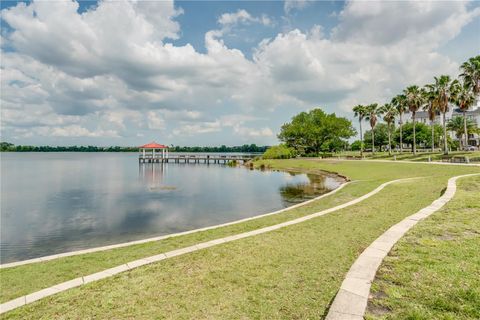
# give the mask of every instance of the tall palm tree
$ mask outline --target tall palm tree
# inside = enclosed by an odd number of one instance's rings
[[[468,59],[468,61],[462,64],[460,68],[462,72],[460,76],[464,81],[465,84],[472,89],[475,95],[480,95],[480,55]]]
[[[406,88],[404,92],[409,111],[412,113],[413,131],[413,154],[416,155],[416,112],[420,109],[423,104],[423,99],[424,97],[421,89],[418,86],[414,85]]]
[[[442,75],[439,77],[434,77],[435,83],[427,86],[431,90],[435,96],[438,104],[438,109],[442,114],[442,118],[444,146],[444,153],[448,155],[447,135],[446,118],[446,114],[449,110],[449,102],[453,102],[455,98],[456,87],[458,87],[458,80],[453,80],[447,75]]]
[[[438,111],[438,103],[437,98],[435,94],[435,92],[431,85],[426,85],[424,89],[423,88],[424,100],[425,105],[424,103],[423,109],[428,112],[429,119],[431,124],[431,144],[432,152],[436,151],[435,150],[435,142],[434,144],[435,139],[434,130],[435,119]]]
[[[388,140],[389,151],[389,155],[391,155],[391,124],[395,122],[395,118],[398,113],[397,114],[397,109],[391,104],[386,103],[388,104],[384,104],[380,109],[380,113],[384,114],[383,119],[387,124]]]
[[[366,106],[367,113],[365,117],[365,119],[369,121],[371,127],[372,141],[372,155],[376,154],[375,153],[374,134],[375,127],[377,123],[378,117],[380,114],[381,116],[381,111],[379,108],[377,102]]]
[[[458,116],[456,116],[449,120],[447,124],[447,128],[448,130],[453,132],[459,141],[460,141],[462,136],[464,133],[464,122],[462,118]],[[478,131],[478,129],[474,121],[473,121],[469,119],[467,121],[467,127],[468,133],[473,133]]]
[[[463,113],[464,131],[464,147],[468,147],[467,119],[466,112],[470,107],[474,105],[476,98],[474,92],[470,86],[466,82],[462,83],[458,82],[456,87],[455,98],[455,103]]]
[[[399,121],[400,141],[400,152],[403,152],[403,134],[402,130],[403,124],[403,115],[408,109],[408,107],[406,101],[406,96],[402,94],[399,94],[392,99],[391,103],[396,109],[399,116]]]
[[[361,147],[360,152],[362,158],[363,156],[363,137],[362,126],[362,122],[365,117],[367,113],[366,107],[362,105],[358,105],[353,108],[354,114],[354,116],[359,118],[360,132]]]

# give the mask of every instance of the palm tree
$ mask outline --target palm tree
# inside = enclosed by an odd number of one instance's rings
[[[443,133],[444,143],[444,153],[448,154],[447,136],[446,119],[446,114],[449,110],[449,102],[454,101],[456,89],[458,85],[458,80],[453,80],[447,75],[442,75],[439,77],[434,77],[435,83],[430,85],[427,85],[434,95],[438,105],[438,109],[442,114],[442,122],[444,134]]]
[[[480,55],[471,58],[466,62],[462,64],[460,68],[463,72],[459,75],[464,81],[465,84],[472,89],[475,95],[480,95]]]
[[[372,155],[376,154],[375,153],[374,134],[374,130],[377,123],[377,116],[381,115],[381,111],[378,107],[378,103],[374,103],[367,106],[366,107],[367,115],[366,113],[365,119],[369,121],[371,127],[372,141]]]
[[[431,85],[426,85],[423,91],[425,103],[423,109],[428,112],[429,118],[431,125],[432,152],[436,151],[435,150],[434,141],[435,143],[434,126],[435,120],[438,110],[438,102],[436,97],[435,92]]]
[[[464,128],[465,124],[464,120],[461,117],[458,116],[454,117],[448,121],[447,126],[448,130],[454,132],[458,140],[461,141],[461,138],[464,133]],[[473,120],[468,119],[466,122],[467,130],[468,133],[472,133],[477,132],[478,128],[476,126],[475,122],[471,121]]]
[[[380,108],[380,113],[384,113],[383,120],[387,123],[388,141],[389,151],[389,155],[391,155],[391,124],[395,122],[395,118],[398,113],[397,114],[397,109],[391,104],[387,103]]]
[[[475,95],[473,90],[468,84],[464,82],[463,84],[458,82],[456,87],[455,98],[455,103],[463,113],[464,129],[464,147],[468,146],[467,120],[466,112],[470,107],[474,105],[475,101]]]
[[[359,118],[360,132],[361,147],[360,152],[362,159],[363,157],[363,137],[362,126],[362,122],[365,117],[367,113],[366,107],[362,105],[358,105],[353,108],[354,114],[354,116]]]
[[[399,121],[400,141],[400,152],[403,152],[403,131],[402,133],[403,121],[402,116],[407,110],[406,96],[402,94],[399,94],[392,99],[391,103],[396,109],[399,116]]]
[[[422,90],[418,86],[415,85],[407,87],[404,91],[406,97],[406,101],[410,112],[412,113],[413,131],[413,154],[416,155],[416,130],[415,132],[416,121],[415,117],[417,112],[423,104],[423,97]]]

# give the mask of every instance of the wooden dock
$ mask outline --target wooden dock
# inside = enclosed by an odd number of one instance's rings
[[[139,154],[139,163],[204,163],[208,164],[212,163],[217,164],[226,164],[234,161],[244,163],[254,158],[255,155],[220,155],[212,154],[214,155],[196,154],[184,154],[180,155],[170,154],[167,156],[163,156],[160,154],[153,156],[150,154]]]

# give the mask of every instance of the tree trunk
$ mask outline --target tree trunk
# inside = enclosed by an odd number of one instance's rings
[[[444,146],[444,154],[448,154],[449,153],[448,150],[447,138],[446,121],[446,117],[445,112],[442,113],[443,117],[443,124]]]
[[[413,123],[413,154],[416,155],[416,125],[415,118],[415,114],[413,111],[412,115]]]
[[[466,110],[463,111],[464,121],[464,133],[465,137],[464,144],[465,142],[464,147],[465,149],[468,145],[468,138],[467,125]]]
[[[360,127],[360,133],[361,147],[360,154],[363,159],[363,139],[362,124],[361,117],[359,121]]]
[[[400,153],[404,152],[403,151],[403,134],[402,130],[403,124],[402,115],[400,112],[400,129],[399,127],[400,131]]]
[[[390,157],[392,153],[391,150],[391,127],[389,122],[388,125],[388,136],[389,152]]]
[[[374,129],[372,126],[372,155],[376,154],[375,153],[375,149],[374,138]]]
[[[432,132],[432,154],[435,151],[434,140],[435,142],[434,137],[434,121],[431,122],[432,130],[431,128]]]

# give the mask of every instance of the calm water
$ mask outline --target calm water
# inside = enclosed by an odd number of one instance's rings
[[[340,182],[332,177],[265,171],[249,170],[243,167],[233,168],[216,164],[138,164],[137,153],[1,153],[1,263],[133,240],[183,231],[218,224],[277,210],[328,191],[338,186]]]

